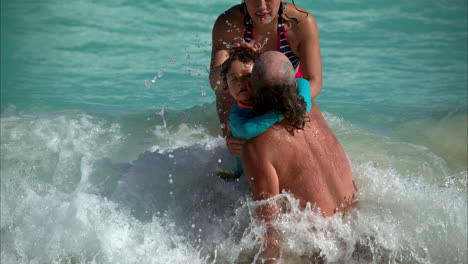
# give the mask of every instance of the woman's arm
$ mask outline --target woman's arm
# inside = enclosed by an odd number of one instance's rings
[[[296,34],[298,34],[300,40],[298,48],[299,49],[301,70],[302,69],[303,78],[308,80],[310,84],[311,94],[312,98],[317,97],[321,91],[322,87],[322,64],[321,59],[319,37],[319,33],[315,18],[310,14],[298,24],[298,30]]]
[[[227,121],[231,107],[235,101],[229,93],[221,75],[222,64],[228,59],[230,52],[240,49],[250,49],[255,51],[258,46],[243,42],[243,15],[241,14],[239,5],[238,4],[220,15],[214,24],[212,32],[212,48],[209,79],[211,88],[216,92],[216,98],[217,112],[221,125],[223,136],[229,135],[229,131]]]
[[[221,75],[221,68],[222,64],[228,57],[228,50],[226,46],[226,40],[227,26],[225,22],[227,14],[225,12],[218,17],[213,27],[212,34],[212,48],[209,79],[211,88],[216,92],[216,105],[217,113],[221,126],[223,136],[227,136],[229,134],[227,120],[229,116],[229,112],[234,100],[227,91],[226,86]]]
[[[223,63],[229,56],[228,52],[227,41],[228,29],[225,21],[227,17],[226,13],[222,13],[217,19],[214,24],[212,32],[212,48],[209,79],[211,88],[216,92],[221,92],[226,88],[221,75],[221,67]]]

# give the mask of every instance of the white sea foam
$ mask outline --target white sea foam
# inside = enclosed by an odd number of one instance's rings
[[[164,161],[170,157],[157,153],[143,153],[122,178],[115,198],[110,200],[100,195],[81,192],[71,195],[58,191],[49,184],[21,181],[10,181],[2,183],[2,261],[23,263],[57,261],[76,261],[102,263],[182,263],[186,262],[195,263],[250,263],[255,259],[262,241],[264,227],[253,219],[256,203],[251,200],[245,180],[227,183],[206,171],[206,165],[212,163],[214,169],[219,160],[209,160],[222,152],[223,148],[213,147],[219,143],[213,142],[212,146],[203,145],[193,146],[172,151],[173,157],[185,160],[174,166]],[[466,200],[464,194],[453,189],[430,185],[420,180],[403,177],[391,169],[381,169],[370,163],[353,165],[358,192],[359,206],[343,217],[339,215],[325,219],[310,211],[299,210],[296,199],[285,193],[279,197],[288,208],[289,213],[281,215],[276,225],[283,233],[282,259],[290,263],[309,263],[315,252],[319,252],[331,263],[387,262],[392,263],[439,263],[448,260],[453,263],[462,262],[466,257]],[[173,172],[174,184],[168,184],[169,171]],[[201,159],[197,153],[206,157]]]
[[[235,162],[226,149],[224,139],[208,135],[204,126],[194,126],[169,114],[165,128],[159,121],[140,119],[157,124],[147,126],[146,147],[129,162],[121,162],[119,152],[131,149],[141,134],[126,134],[129,128],[108,118],[73,112],[53,114],[47,117],[13,116],[2,118],[1,217],[2,263],[233,263],[250,263],[256,259],[263,240],[264,225],[255,222],[254,213],[258,202],[252,201],[247,183],[242,176],[239,181],[225,182],[216,176],[216,172],[234,170]],[[463,263],[467,256],[466,249],[467,218],[466,183],[440,185],[425,179],[423,170],[417,175],[398,168],[399,155],[422,161],[433,154],[421,155],[430,152],[396,140],[377,136],[326,112],[325,116],[345,146],[350,157],[358,191],[359,205],[343,217],[339,215],[325,219],[309,210],[300,210],[295,199],[290,194],[283,194],[279,197],[289,210],[280,217],[276,225],[282,232],[282,260],[287,263],[309,263],[319,254],[330,263]],[[399,148],[379,148],[378,142],[395,143]],[[200,108],[190,110],[198,121],[204,110]],[[393,162],[379,162],[386,159]]]

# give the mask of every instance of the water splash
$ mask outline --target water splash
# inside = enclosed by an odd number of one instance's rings
[[[166,121],[165,116],[165,105],[166,107],[165,103],[162,107],[161,111],[154,113],[157,115],[161,116],[162,118],[163,123],[163,127],[166,133],[167,139],[168,144],[171,145],[171,136],[169,130],[168,130]]]
[[[145,80],[145,82],[144,82],[147,89],[150,89],[151,87],[151,82],[149,80]]]
[[[267,38],[265,38],[263,42],[260,44],[259,43],[258,50],[264,49],[263,48],[267,43],[269,40],[268,36]]]
[[[159,72],[157,77],[159,77],[157,78],[163,77],[164,73],[164,68],[160,68]]]
[[[185,47],[185,53],[184,60],[182,63],[190,67],[184,68],[187,73],[187,76],[197,78],[198,86],[206,85],[208,75],[210,72],[208,65],[202,65],[198,68],[198,62],[193,58],[192,53],[189,49],[189,47]],[[160,67],[159,71],[156,76],[151,79],[143,81],[147,89],[156,88],[155,84],[164,76],[164,73],[167,68],[178,63],[181,63],[176,57],[172,57],[164,66]],[[193,44],[199,49],[203,47],[212,45],[205,41],[201,41],[198,34],[194,38]],[[200,90],[201,96],[206,96],[207,92],[203,89]],[[209,53],[208,49],[206,52]],[[202,77],[203,79],[199,78]]]

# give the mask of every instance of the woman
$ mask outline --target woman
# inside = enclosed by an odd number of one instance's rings
[[[229,135],[227,121],[230,109],[234,101],[227,90],[221,76],[221,65],[229,56],[229,51],[240,49],[250,49],[262,53],[266,51],[280,51],[288,57],[296,69],[297,77],[308,79],[312,92],[312,98],[316,97],[320,92],[322,84],[322,72],[318,30],[314,17],[308,12],[294,4],[285,3],[284,0],[244,0],[242,4],[234,6],[220,15],[214,25],[212,35],[212,52],[210,78],[211,87],[215,90],[218,114],[223,130],[223,136]],[[231,153],[238,153],[243,141],[228,140],[228,147]]]

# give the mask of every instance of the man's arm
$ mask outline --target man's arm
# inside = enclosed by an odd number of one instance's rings
[[[263,138],[257,138],[247,142],[244,146],[242,154],[244,171],[252,191],[254,200],[266,200],[279,194],[279,182],[276,170],[273,165],[269,160],[271,153],[268,153],[265,147],[267,142],[262,142]],[[265,246],[261,254],[261,258],[265,260],[271,260],[264,263],[275,263],[275,260],[279,259],[280,254],[279,245],[279,234],[272,224],[277,219],[278,211],[277,205],[275,201],[266,201],[256,208],[257,219],[263,222],[267,225],[267,229],[264,242]]]

